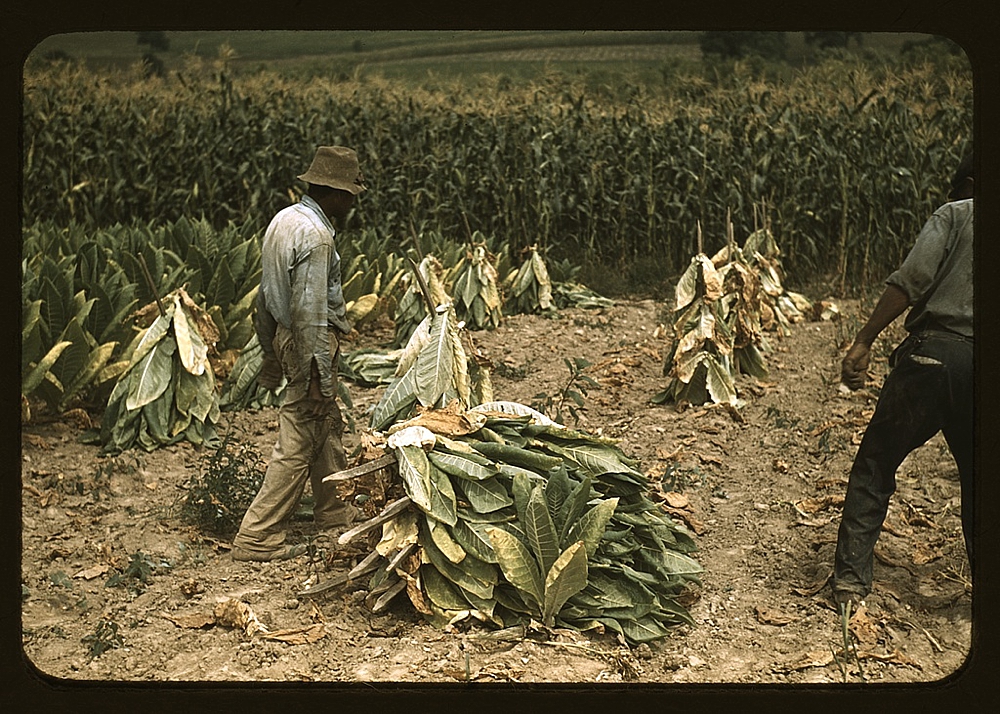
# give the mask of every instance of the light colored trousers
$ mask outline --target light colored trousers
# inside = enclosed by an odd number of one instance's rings
[[[335,397],[324,398],[318,403],[308,397],[310,369],[298,366],[291,331],[279,325],[274,341],[275,351],[288,382],[284,400],[279,410],[279,431],[261,488],[245,514],[233,545],[250,551],[267,552],[283,547],[288,522],[298,506],[308,480],[315,498],[314,519],[320,529],[342,525],[348,522],[354,509],[337,498],[333,483],[322,483],[323,476],[347,468],[347,458],[342,444],[343,422]],[[330,352],[336,375],[339,353],[339,341],[335,332],[330,329]]]

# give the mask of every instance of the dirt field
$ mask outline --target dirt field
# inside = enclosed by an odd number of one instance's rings
[[[587,372],[602,385],[588,392],[581,428],[619,439],[625,452],[640,458],[665,504],[698,535],[704,583],[689,607],[697,626],[680,628],[657,644],[629,649],[608,635],[529,632],[527,638],[499,640],[477,626],[442,632],[421,621],[404,597],[378,617],[365,610],[360,585],[308,599],[296,596],[305,586],[344,571],[353,561],[334,547],[335,537],[318,537],[305,511],[294,523],[292,542],[313,540],[323,558],[252,564],[231,561],[227,545],[182,522],[177,510],[184,483],[206,455],[187,444],[110,458],[76,440],[87,421],[81,417],[25,425],[22,430],[23,563],[21,573],[24,653],[42,673],[68,680],[313,682],[716,683],[897,683],[937,681],[957,671],[971,649],[971,593],[960,525],[958,473],[940,435],[904,462],[877,555],[874,592],[850,624],[860,660],[844,657],[842,631],[825,582],[831,572],[839,509],[850,461],[875,402],[874,391],[845,394],[838,390],[839,344],[857,321],[857,305],[840,305],[846,320],[798,323],[789,337],[770,336],[769,380],[737,382],[744,404],[737,411],[650,405],[649,399],[665,385],[659,369],[667,341],[657,330],[658,302],[619,300],[611,309],[562,311],[557,318],[515,316],[493,333],[476,333],[476,342],[500,367],[492,379],[497,397],[530,404],[538,392],[555,393],[569,376],[563,357],[583,357],[594,364]],[[224,421],[268,456],[275,436],[276,412],[270,410],[224,415]],[[229,598],[245,604],[268,631],[250,636],[245,629],[217,623],[213,610]],[[109,586],[108,579],[123,572],[138,553],[147,556],[148,582]],[[382,391],[351,386],[357,423]],[[360,335],[358,344],[375,343],[380,335]],[[885,357],[871,369],[880,382]],[[96,657],[91,652],[102,643],[112,645]]]

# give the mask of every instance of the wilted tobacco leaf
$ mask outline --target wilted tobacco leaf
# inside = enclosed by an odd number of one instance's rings
[[[430,465],[426,455],[421,448],[412,446],[401,446],[397,450],[399,473],[408,496],[418,507],[428,513],[432,512],[430,472]]]
[[[128,385],[129,393],[124,405],[128,410],[135,411],[157,399],[170,384],[173,372],[172,365],[172,356],[176,347],[175,341],[168,333],[163,338],[150,348],[143,359],[132,368]]]
[[[487,531],[492,543],[501,570],[508,581],[531,600],[531,603],[540,613],[543,599],[544,584],[537,563],[529,550],[516,537],[499,527],[488,527]]]
[[[587,557],[583,542],[578,540],[561,553],[547,573],[543,586],[543,604],[542,613],[543,623],[553,627],[556,616],[568,598],[582,590],[587,585]]]
[[[467,554],[464,548],[454,539],[450,530],[443,524],[438,522],[432,518],[428,518],[426,522],[431,539],[434,544],[447,559],[452,563],[457,564],[464,560]]]

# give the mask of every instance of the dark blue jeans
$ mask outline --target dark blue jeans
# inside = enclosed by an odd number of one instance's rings
[[[899,346],[890,361],[894,366],[884,384],[873,416],[867,428],[851,469],[836,549],[832,589],[867,595],[872,587],[874,548],[882,528],[890,498],[895,489],[895,473],[906,456],[941,431],[958,466],[961,488],[961,516],[964,537],[970,564],[973,558],[972,526],[973,507],[973,345],[970,340],[944,333],[927,331],[911,335]]]

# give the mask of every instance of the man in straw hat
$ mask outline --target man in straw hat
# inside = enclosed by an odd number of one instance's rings
[[[961,518],[968,559],[973,564],[973,224],[973,159],[971,153],[964,158],[954,176],[948,202],[937,209],[925,225],[901,267],[887,278],[885,291],[842,361],[842,382],[852,390],[865,385],[871,345],[884,328],[909,308],[904,325],[909,334],[888,359],[892,368],[881,389],[876,409],[866,430],[851,469],[838,535],[832,584],[833,598],[842,611],[860,602],[872,590],[874,548],[886,516],[889,500],[895,489],[895,472],[906,456],[941,430],[958,467],[961,490]]]
[[[348,467],[342,442],[343,420],[336,401],[339,334],[350,332],[341,285],[340,258],[335,246],[336,226],[342,226],[358,194],[366,189],[355,150],[338,146],[320,146],[307,172],[297,177],[309,185],[301,201],[280,211],[272,220],[262,240],[262,274],[253,323],[263,352],[263,365],[258,381],[264,387],[276,390],[284,376],[288,383],[279,414],[279,434],[259,492],[246,512],[233,543],[232,555],[235,560],[266,561],[291,558],[306,552],[306,545],[285,545],[286,524],[297,507],[308,480],[315,498],[314,519],[320,530],[350,524],[358,510],[337,498],[332,484],[322,482],[324,476]]]

